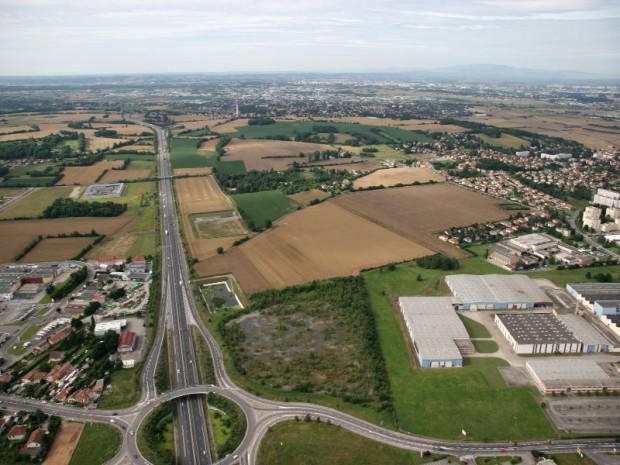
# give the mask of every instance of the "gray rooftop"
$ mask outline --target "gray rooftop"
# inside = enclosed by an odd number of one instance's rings
[[[575,284],[571,283],[566,285],[569,286],[578,293],[585,299],[592,303],[596,301],[620,301],[620,283],[583,283]]]
[[[536,374],[542,381],[575,380],[589,380],[610,379],[609,375],[595,362],[586,358],[580,357],[579,358],[573,357],[568,358],[562,357],[552,357],[550,358],[543,358],[528,360],[526,363]]]
[[[460,351],[454,341],[456,339],[464,339],[469,340],[469,335],[453,307],[454,299],[450,297],[400,297],[399,302],[402,314],[409,327],[421,356],[427,360],[453,360],[462,358]]]
[[[535,282],[525,275],[500,275],[496,274],[484,275],[463,275],[450,275],[445,278],[446,282],[457,298],[464,303],[551,303],[550,299],[539,287]]]
[[[516,313],[504,314],[498,313],[496,315],[518,344],[536,344],[575,343],[579,342],[573,335],[560,321],[556,316],[550,313]]]
[[[605,337],[594,327],[582,317],[574,314],[557,315],[557,317],[567,329],[571,331],[576,338],[584,344],[593,344],[612,345],[614,344]]]

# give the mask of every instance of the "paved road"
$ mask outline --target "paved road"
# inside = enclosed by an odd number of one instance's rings
[[[582,212],[582,209],[576,209],[571,215],[568,219],[568,222],[571,227],[574,228],[577,233],[582,235],[585,241],[596,249],[604,253],[617,260],[620,260],[620,256],[612,251],[604,247],[596,241],[592,239],[590,235],[579,228],[576,221],[578,217]]]
[[[0,211],[6,209],[15,203],[21,200],[35,191],[39,189],[40,188],[27,188],[26,190],[17,196],[14,197],[9,200],[1,205],[0,206]]]
[[[377,441],[410,450],[430,450],[458,455],[518,453],[537,449],[547,451],[574,451],[578,446],[585,451],[610,451],[617,445],[609,439],[530,441],[517,444],[507,443],[480,443],[439,440],[385,429],[330,408],[310,404],[277,402],[260,398],[237,387],[227,374],[219,346],[200,319],[190,290],[187,270],[173,197],[164,132],[161,128],[148,125],[157,132],[159,141],[162,238],[162,303],[158,323],[157,334],[145,363],[141,381],[143,392],[140,402],[131,408],[115,411],[81,409],[0,395],[3,407],[24,410],[39,408],[45,412],[76,420],[111,423],[123,432],[124,442],[111,464],[147,463],[139,452],[134,434],[145,417],[160,403],[174,401],[176,417],[177,451],[181,465],[210,463],[211,459],[207,444],[205,420],[201,396],[211,391],[237,402],[245,414],[248,426],[245,438],[234,453],[216,462],[227,465],[233,464],[252,465],[256,463],[259,445],[270,426],[286,420],[305,417],[320,418]],[[217,386],[199,386],[189,325],[195,325],[206,341],[211,351]],[[171,368],[176,389],[157,396],[154,381],[155,368],[166,331],[170,334],[170,348],[175,365]]]

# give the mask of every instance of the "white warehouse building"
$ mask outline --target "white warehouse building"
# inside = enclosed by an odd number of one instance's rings
[[[122,319],[120,320],[115,320],[97,323],[94,329],[94,335],[99,337],[105,335],[108,331],[112,331],[120,335],[121,331],[127,324],[127,319]]]
[[[446,367],[459,367],[463,365],[462,353],[473,353],[473,347],[468,332],[454,309],[454,299],[450,297],[399,297],[399,305],[408,334],[416,356],[421,367],[427,368]]]

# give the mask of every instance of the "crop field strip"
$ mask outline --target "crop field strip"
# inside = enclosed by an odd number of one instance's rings
[[[69,237],[65,238],[55,238],[45,239],[38,243],[35,248],[26,254],[20,261],[23,263],[58,261],[70,259],[76,256],[82,250],[94,241],[97,237]]]
[[[377,190],[341,195],[332,201],[336,204],[393,232],[416,242],[432,250],[457,258],[467,257],[466,252],[436,238],[433,234],[440,232],[449,227],[462,226],[489,221],[497,221],[509,217],[509,212],[500,208],[499,201],[446,183]]]
[[[393,168],[378,170],[366,176],[359,178],[354,181],[354,189],[366,188],[374,186],[379,186],[390,187],[399,184],[410,184],[415,182],[424,183],[431,181],[440,182],[444,180],[438,175],[428,169],[420,168]]]
[[[102,173],[106,170],[110,170],[113,168],[119,168],[123,166],[123,161],[119,160],[101,160],[90,166],[64,167],[63,176],[57,184],[58,185],[86,185],[93,184]]]

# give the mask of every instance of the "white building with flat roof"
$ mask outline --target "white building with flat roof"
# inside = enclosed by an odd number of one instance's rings
[[[554,357],[528,360],[526,364],[526,368],[541,393],[545,394],[558,393],[585,392],[620,391],[620,378],[612,377],[596,362],[587,358],[574,358]]]
[[[420,366],[425,368],[446,367],[460,367],[464,363],[460,347],[468,348],[472,345],[467,331],[454,308],[454,299],[450,297],[399,297],[399,305],[408,334]]]
[[[121,331],[127,324],[127,319],[119,319],[121,320],[116,320],[101,322],[96,324],[94,330],[94,335],[99,337],[105,335],[108,331],[112,331],[120,335]]]
[[[620,208],[620,193],[611,190],[599,188],[594,196],[592,203],[599,205],[616,208]]]

